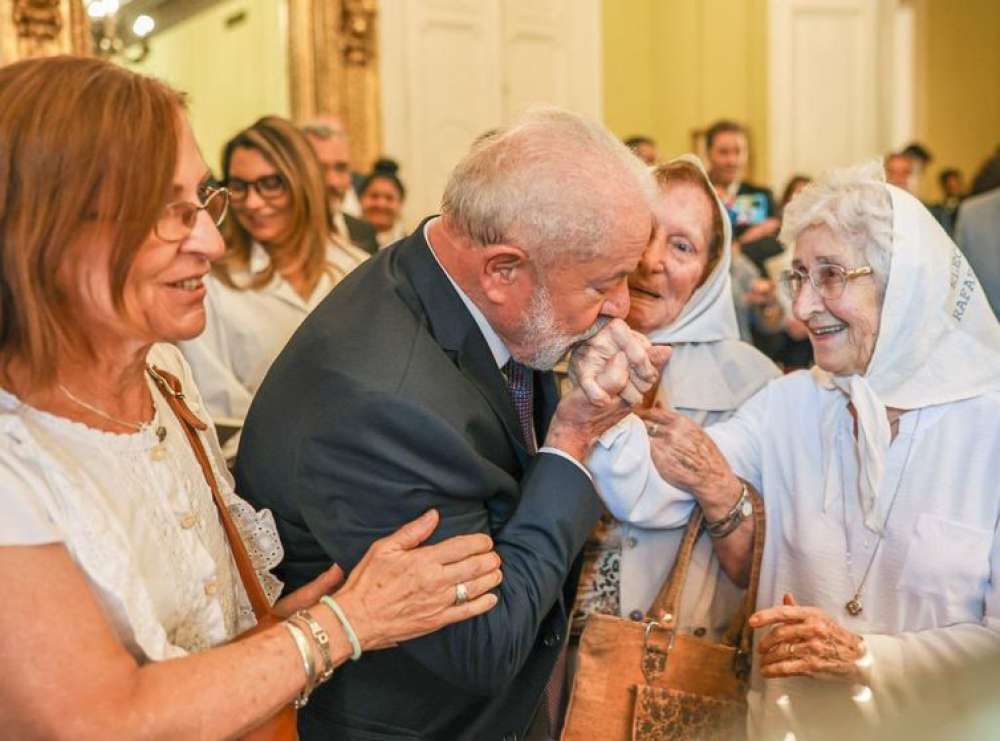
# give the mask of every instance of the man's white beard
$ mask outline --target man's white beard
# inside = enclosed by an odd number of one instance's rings
[[[521,343],[522,347],[532,348],[526,356],[517,360],[534,369],[545,371],[551,370],[567,352],[576,345],[589,339],[608,323],[609,317],[601,316],[586,330],[580,334],[572,335],[557,329],[551,298],[546,286],[541,285],[534,293],[527,309]]]

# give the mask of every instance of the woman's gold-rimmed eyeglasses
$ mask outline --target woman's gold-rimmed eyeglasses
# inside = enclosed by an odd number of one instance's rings
[[[836,264],[818,265],[809,271],[801,270],[786,270],[782,272],[779,279],[782,287],[788,297],[793,300],[798,297],[806,280],[810,282],[817,293],[824,299],[835,300],[842,295],[848,281],[861,276],[873,274],[872,266],[863,266],[856,268],[848,269]]]
[[[198,197],[201,203],[193,203],[186,200],[168,204],[153,228],[156,236],[164,242],[181,242],[190,235],[196,223],[199,211],[205,210],[216,226],[221,225],[229,206],[229,193],[226,188],[207,184],[199,187]]]

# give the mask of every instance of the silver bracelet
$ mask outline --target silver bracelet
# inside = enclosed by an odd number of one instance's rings
[[[742,491],[740,496],[728,513],[721,519],[711,522],[706,522],[705,528],[711,538],[719,539],[727,536],[737,529],[743,521],[753,514],[753,503],[746,484],[742,482]]]
[[[317,673],[316,685],[321,684],[329,680],[334,672],[334,667],[328,634],[308,610],[299,610],[289,618],[289,621],[301,628],[309,631],[320,651],[323,662],[323,669]]]
[[[314,655],[304,632],[298,627],[287,621],[282,622],[294,641],[301,657],[306,677],[306,682],[303,689],[293,702],[294,708],[299,709],[306,705],[310,695],[316,684],[317,673]]]

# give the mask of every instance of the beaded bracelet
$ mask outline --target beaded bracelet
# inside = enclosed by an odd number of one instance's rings
[[[313,653],[305,634],[301,629],[286,620],[283,624],[293,639],[300,653],[306,677],[306,683],[302,691],[293,702],[294,708],[299,709],[306,705],[310,695],[316,684],[317,673]]]
[[[340,622],[345,632],[352,647],[352,653],[351,660],[356,661],[362,656],[362,650],[358,637],[342,609],[333,598],[325,594],[319,601],[326,606],[333,612]]]
[[[289,620],[302,626],[310,632],[315,642],[319,647],[324,665],[316,680],[317,685],[326,682],[334,674],[334,667],[328,634],[314,617],[307,610],[298,610]]]

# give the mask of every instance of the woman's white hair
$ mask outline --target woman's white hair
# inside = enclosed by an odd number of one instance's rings
[[[442,212],[463,235],[480,245],[517,243],[543,265],[559,257],[586,259],[600,252],[613,236],[625,204],[638,200],[652,209],[656,202],[655,184],[644,163],[599,123],[570,112],[553,108],[540,108],[528,112],[509,128],[481,137],[451,173],[442,199]]]
[[[779,239],[790,250],[803,230],[820,225],[826,226],[838,238],[860,249],[868,264],[872,267],[881,292],[885,290],[891,265],[892,252],[893,210],[882,163],[876,159],[859,165],[836,169],[823,174],[797,194],[785,208]]]

